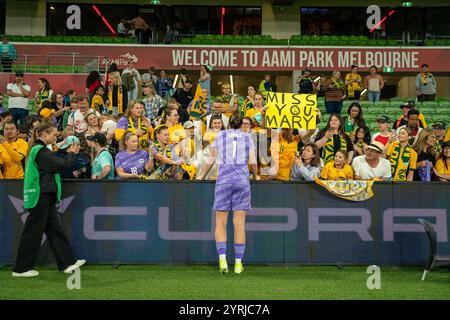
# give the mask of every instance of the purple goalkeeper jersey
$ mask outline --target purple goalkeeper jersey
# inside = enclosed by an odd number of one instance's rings
[[[218,176],[215,184],[249,184],[249,169],[248,167],[250,151],[255,149],[253,142],[249,134],[239,130],[229,129],[231,130],[220,131],[217,135],[211,146],[218,151],[217,161],[218,165]]]
[[[149,157],[148,153],[143,150],[137,150],[134,154],[130,154],[125,150],[120,152],[116,155],[116,159],[115,164],[116,168],[123,168],[125,173],[134,174],[143,174],[145,170],[145,164],[149,161]]]

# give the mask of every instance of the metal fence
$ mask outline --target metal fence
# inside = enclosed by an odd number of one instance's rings
[[[104,72],[106,66],[101,64],[105,57],[101,56],[93,56],[81,55],[77,53],[51,53],[47,55],[39,55],[19,54],[14,62],[12,67],[13,71],[22,71],[28,73],[87,73],[94,71]]]

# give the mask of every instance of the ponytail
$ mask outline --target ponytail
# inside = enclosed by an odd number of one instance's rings
[[[29,155],[31,153],[31,149],[37,144],[38,137],[45,131],[46,132],[50,132],[53,128],[57,127],[51,123],[43,121],[41,121],[35,129],[33,129],[31,138],[28,143],[28,148],[25,163],[29,162],[28,161]]]

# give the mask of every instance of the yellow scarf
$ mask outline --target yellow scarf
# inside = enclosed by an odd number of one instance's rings
[[[123,113],[123,95],[122,86],[118,84],[117,104],[119,114]],[[109,102],[108,111],[112,111],[113,109],[113,90],[114,86],[111,86],[109,90],[108,91],[108,98]]]
[[[164,155],[170,159],[172,159],[172,151],[169,144],[167,144],[164,148],[165,154],[163,151],[162,147],[158,141],[156,144],[155,142],[155,147],[156,147],[159,154]],[[161,180],[169,180],[170,177],[166,174],[168,169],[158,174],[158,178]],[[162,164],[162,161],[159,161],[155,159],[155,166],[156,166],[155,170],[159,170]],[[172,168],[170,164],[168,168]]]
[[[424,83],[424,85],[428,83],[427,77],[428,79],[428,73],[421,73],[421,81],[423,85]]]
[[[343,90],[344,90],[345,86],[344,81],[343,83],[342,79],[336,80],[333,76],[331,79],[332,84],[334,85],[336,89]]]
[[[252,101],[247,98],[246,98],[243,103],[241,107],[239,108],[241,116],[244,117],[245,117],[247,111],[253,108],[253,104]],[[253,96],[252,98],[254,98]]]
[[[139,129],[145,132],[145,134],[139,137],[138,136],[139,142],[139,148],[142,150],[148,150],[149,145],[149,141],[148,128],[145,126],[144,121],[142,117],[138,117],[138,129]],[[136,135],[136,130],[132,116],[128,117],[128,125],[127,130],[132,132]]]
[[[334,160],[334,153],[339,150],[334,150],[334,140],[332,136],[325,144],[322,149],[322,158],[325,164],[329,162]],[[341,145],[340,150],[347,150],[347,143],[343,136],[339,135]]]
[[[48,100],[49,96],[49,90],[45,90],[43,91],[39,91],[37,96],[35,100],[35,106],[37,107],[41,107],[43,102],[43,101]]]

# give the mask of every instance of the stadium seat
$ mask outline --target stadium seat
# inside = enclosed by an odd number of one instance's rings
[[[376,122],[376,120],[378,117],[378,115],[376,114],[364,114],[364,119],[367,121],[365,122],[370,124]]]
[[[449,121],[450,119],[450,104],[447,108],[443,107],[437,107],[435,110],[435,114],[438,115],[448,115],[449,117]]]
[[[374,105],[373,102],[369,101],[360,101],[360,105],[366,107],[372,107]]]
[[[368,108],[368,114],[380,115],[384,115],[385,113],[385,112],[384,108],[382,108],[375,106],[373,106]]]
[[[424,229],[426,233],[429,245],[428,257],[426,266],[422,276],[422,281],[424,281],[427,274],[431,271],[433,267],[446,266],[450,266],[450,255],[437,255],[437,243],[436,232],[433,225],[429,221],[422,219],[416,219],[419,223]]]
[[[450,102],[450,100],[446,97],[438,97],[434,100],[439,103],[440,102]]]
[[[441,101],[438,103],[438,107],[436,108],[450,108],[450,102],[448,101]]]
[[[390,98],[391,105],[392,103],[393,102],[398,102],[400,104],[405,103],[403,102],[407,101],[407,98],[403,97],[392,97],[394,98]]]
[[[422,111],[420,112],[427,113],[435,113],[435,109],[439,107],[439,105],[435,102],[422,102],[422,106],[417,106],[416,104],[416,108],[417,108]]]
[[[388,115],[401,113],[400,108],[393,106],[388,106],[390,107],[385,107],[384,109],[386,114]]]

